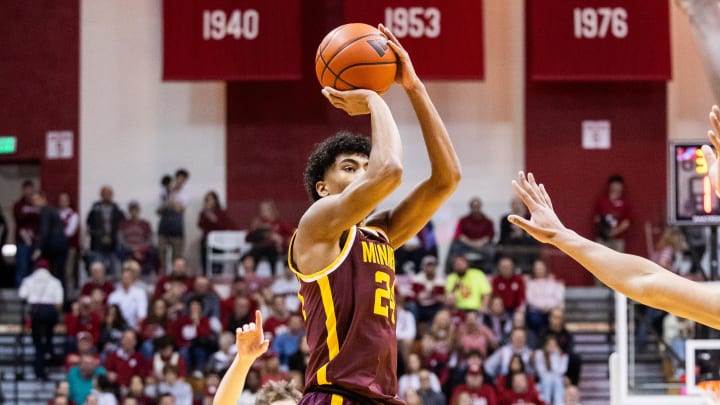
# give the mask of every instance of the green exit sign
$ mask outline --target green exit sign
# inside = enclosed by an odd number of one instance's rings
[[[12,136],[0,136],[0,154],[11,154],[16,152],[17,148],[17,138]]]

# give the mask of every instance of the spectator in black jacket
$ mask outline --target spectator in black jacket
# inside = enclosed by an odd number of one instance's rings
[[[95,202],[91,208],[86,221],[91,241],[89,262],[100,261],[104,263],[110,274],[117,276],[119,267],[118,250],[118,232],[120,222],[125,219],[125,215],[113,200],[113,189],[105,184],[100,191],[100,200]]]
[[[67,238],[64,231],[64,224],[59,215],[58,211],[55,207],[48,205],[47,199],[45,193],[41,191],[36,191],[32,197],[32,202],[40,211],[40,222],[39,233],[36,244],[36,248],[33,254],[33,261],[42,257],[48,261],[51,273],[60,280],[65,291],[65,265],[69,248]]]

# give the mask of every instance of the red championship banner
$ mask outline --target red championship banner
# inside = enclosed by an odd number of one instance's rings
[[[484,78],[484,64],[482,0],[345,0],[345,22],[361,22],[376,26],[379,22],[390,28],[410,54],[414,67],[422,79],[467,79],[478,80]]]
[[[300,0],[164,0],[163,5],[163,78],[167,80],[276,80],[297,79],[301,78],[301,33]]]
[[[562,80],[575,81],[670,80],[671,75],[669,4],[668,0],[526,0],[528,73],[531,80],[550,81]]]

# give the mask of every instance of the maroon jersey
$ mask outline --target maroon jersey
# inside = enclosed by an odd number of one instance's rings
[[[395,275],[394,252],[385,235],[375,228],[354,227],[348,231],[338,258],[325,268],[311,274],[302,274],[295,267],[291,256],[289,262],[290,266],[301,282],[299,295],[302,305],[302,313],[306,320],[307,342],[310,349],[310,356],[306,374],[306,393],[311,386],[333,385],[378,402],[394,404],[405,404],[397,396],[397,343],[395,331],[396,314],[394,297]],[[291,239],[290,246],[290,256],[293,243]]]

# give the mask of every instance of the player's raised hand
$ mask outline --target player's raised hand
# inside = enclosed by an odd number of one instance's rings
[[[708,168],[708,174],[712,185],[716,192],[716,193],[720,192],[720,169],[718,161],[718,151],[720,151],[720,108],[716,105],[714,105],[709,115],[710,122],[713,129],[708,132],[708,137],[712,145],[712,148],[708,145],[703,145],[702,149]]]
[[[377,93],[371,90],[363,89],[359,89],[343,91],[337,90],[331,87],[327,86],[323,88],[322,93],[334,107],[338,108],[343,110],[352,116],[361,115],[370,113],[370,102],[372,102],[373,97],[382,100]]]
[[[238,356],[255,359],[259,357],[267,351],[269,347],[269,340],[264,337],[261,312],[256,309],[255,318],[255,322],[252,322],[236,329],[236,344]]]
[[[400,43],[394,34],[386,27],[382,24],[378,24],[378,28],[388,39],[388,46],[390,46],[396,54],[399,60],[395,81],[406,89],[411,88],[416,85],[419,80],[411,61],[409,54]]]
[[[566,229],[559,219],[554,211],[551,200],[543,185],[537,184],[532,173],[525,175],[522,171],[518,173],[517,179],[512,182],[513,187],[516,193],[526,205],[531,215],[529,220],[517,215],[512,215],[508,216],[508,220],[526,231],[537,240],[546,243],[550,243],[552,238],[559,232]]]

